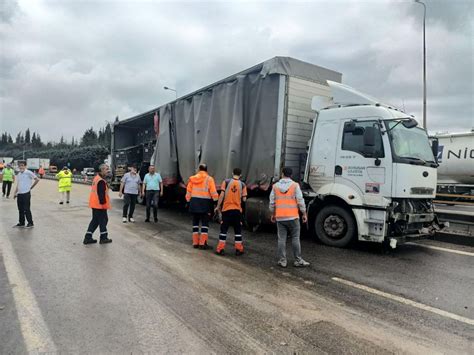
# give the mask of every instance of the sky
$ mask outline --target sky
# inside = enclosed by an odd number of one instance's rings
[[[275,56],[288,56],[341,72],[343,83],[398,106],[422,121],[422,29],[423,7],[411,1],[380,0],[368,1],[335,0],[327,1],[167,1],[76,1],[72,0],[50,1],[0,0],[0,130],[15,134],[28,128],[40,133],[44,140],[57,140],[63,135],[66,139],[77,138],[89,127],[100,128],[117,116],[122,119],[147,111],[174,99],[174,92],[163,90],[164,86],[175,88],[180,96]],[[427,125],[431,132],[448,132],[468,131],[474,128],[473,51],[474,39],[473,26],[474,2],[458,0],[425,0],[427,7],[426,33],[427,53]]]

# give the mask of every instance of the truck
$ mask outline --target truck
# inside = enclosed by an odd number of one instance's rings
[[[37,171],[40,167],[40,158],[28,158],[26,162],[27,166],[28,169],[33,171]]]
[[[437,159],[439,164],[438,173],[437,200],[442,201],[453,201],[470,204],[474,203],[474,129],[469,132],[453,133],[440,133],[433,135],[438,141],[439,148]]]
[[[49,170],[50,166],[50,159],[46,158],[40,158],[40,166],[41,166],[47,171]]]
[[[154,129],[154,121],[153,116],[147,115],[140,115],[131,119],[120,121],[116,121],[112,127],[111,152],[108,158],[108,162],[110,165],[112,174],[110,186],[113,191],[118,191],[120,186],[120,182],[123,175],[128,171],[128,167],[135,165],[142,179],[146,173],[151,160],[156,142],[156,135]]]
[[[273,183],[279,179],[282,166],[290,167],[294,170],[293,178],[301,184],[307,205],[309,218],[308,227],[312,234],[327,245],[344,247],[356,240],[390,244],[394,249],[398,243],[429,236],[442,226],[437,221],[432,202],[436,192],[437,166],[433,151],[438,149],[435,143],[431,147],[426,131],[418,127],[415,119],[398,109],[341,84],[342,73],[288,57],[275,57],[140,115],[118,122],[114,126],[112,163],[113,169],[128,161],[116,159],[120,157],[124,131],[132,129],[131,133],[157,126],[157,136],[155,150],[150,162],[155,165],[163,177],[166,196],[169,191],[183,195],[188,177],[194,174],[201,161],[208,164],[210,173],[219,182],[230,176],[234,167],[241,167],[249,193],[244,214],[247,225],[252,227],[270,222],[268,198]],[[139,140],[124,139],[131,146],[145,143]]]

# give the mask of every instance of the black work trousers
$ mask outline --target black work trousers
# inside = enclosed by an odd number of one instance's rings
[[[108,219],[107,209],[92,209],[92,220],[91,220],[86,233],[85,238],[90,239],[98,226],[100,229],[100,239],[107,239],[108,235],[107,227]]]
[[[150,219],[150,212],[152,204],[153,206],[153,213],[155,221],[157,219],[158,207],[160,192],[159,190],[147,190],[146,193],[146,219]]]
[[[17,203],[19,214],[19,224],[24,226],[25,222],[25,217],[29,224],[33,224],[32,214],[31,211],[30,207],[31,201],[31,192],[21,194],[17,194]]]
[[[10,196],[11,189],[12,185],[12,181],[3,181],[2,186],[2,193],[8,197]]]
[[[222,221],[220,229],[220,233],[219,240],[222,241],[226,241],[228,231],[229,227],[233,227],[235,235],[235,241],[242,243],[242,213],[238,210],[229,210],[222,212]]]
[[[133,216],[137,200],[137,194],[131,194],[125,193],[124,196],[123,215],[124,218],[133,218]]]

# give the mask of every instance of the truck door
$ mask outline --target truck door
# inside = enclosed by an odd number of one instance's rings
[[[390,148],[387,135],[382,135],[378,119],[359,119],[345,122],[342,127],[342,140],[336,155],[335,182],[346,185],[359,192],[360,196],[363,196],[363,201],[357,201],[363,204],[379,206],[383,205],[383,197],[391,197],[391,170],[392,164],[391,159]]]

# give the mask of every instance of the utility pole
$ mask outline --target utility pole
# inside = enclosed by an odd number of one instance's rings
[[[424,10],[423,17],[423,126],[426,130],[427,128],[426,113],[426,95],[427,91],[426,86],[426,35],[425,37],[426,32],[426,28],[425,24],[426,20],[426,5],[420,0],[415,0],[415,2],[420,4],[423,5]]]

